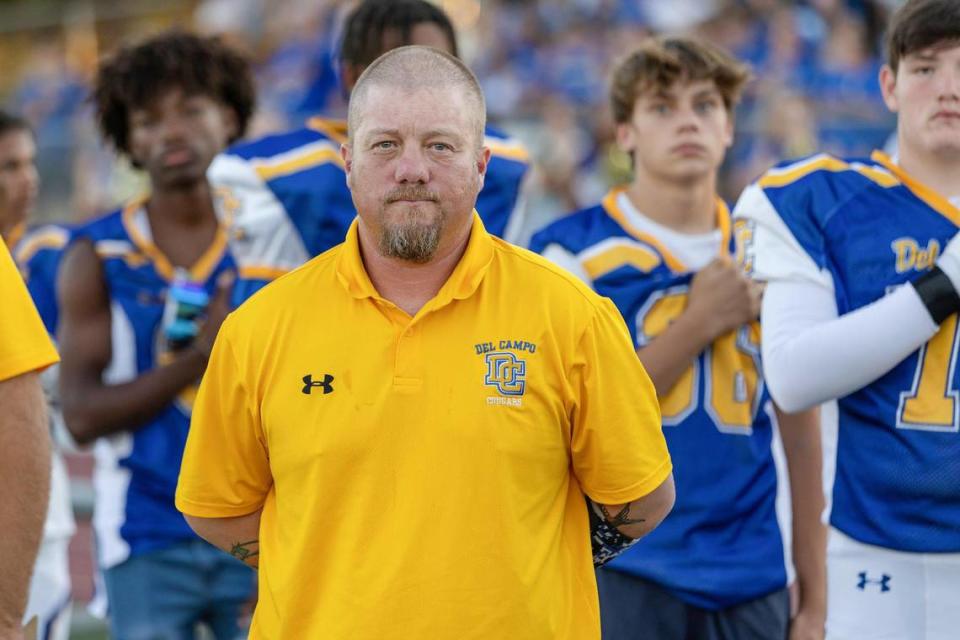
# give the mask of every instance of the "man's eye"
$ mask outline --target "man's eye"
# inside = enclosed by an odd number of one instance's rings
[[[381,150],[389,150],[395,147],[395,143],[392,141],[382,141],[375,143],[374,148]]]
[[[701,113],[706,113],[712,110],[717,106],[715,102],[710,100],[698,102],[695,106],[696,110]]]
[[[446,152],[447,151],[452,151],[452,147],[445,143],[431,143],[430,148],[436,151]]]

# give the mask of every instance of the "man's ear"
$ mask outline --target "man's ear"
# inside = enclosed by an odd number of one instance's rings
[[[489,147],[483,146],[481,148],[477,158],[477,165],[479,181],[479,189],[482,190],[484,183],[492,152]]]
[[[895,93],[896,85],[896,73],[889,65],[884,64],[879,73],[879,82],[883,99],[888,109],[894,113],[898,112],[899,106]]]
[[[352,150],[349,141],[340,145],[340,154],[344,164],[344,168],[348,179],[349,179],[352,167]]]
[[[629,154],[636,148],[637,143],[635,129],[628,123],[620,123],[616,125],[616,142],[620,149]]]

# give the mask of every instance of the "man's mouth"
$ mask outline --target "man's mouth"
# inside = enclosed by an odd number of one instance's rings
[[[417,189],[418,190],[400,190],[389,193],[385,200],[387,204],[398,202],[434,202],[438,200],[436,194],[429,191]]]
[[[941,110],[934,115],[933,120],[940,120],[954,122],[960,122],[960,111],[945,110]]]
[[[701,155],[706,152],[706,148],[702,145],[697,143],[682,143],[671,148],[672,153],[680,155]]]
[[[164,167],[172,167],[190,163],[194,158],[194,154],[189,148],[178,148],[163,152],[161,156],[161,162]]]

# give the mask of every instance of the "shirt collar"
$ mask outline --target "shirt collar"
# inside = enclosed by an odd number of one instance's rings
[[[474,209],[471,231],[466,250],[455,268],[435,297],[425,305],[424,309],[441,307],[454,299],[464,299],[470,297],[480,285],[493,259],[494,242]],[[345,241],[340,250],[336,266],[337,278],[351,296],[358,299],[369,298],[382,299],[370,280],[363,263],[360,250],[358,229],[359,219],[355,218],[348,231]]]

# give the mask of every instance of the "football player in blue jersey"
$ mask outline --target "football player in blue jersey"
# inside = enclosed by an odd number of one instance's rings
[[[196,537],[174,505],[174,494],[196,386],[205,369],[214,338],[229,308],[228,295],[236,269],[220,219],[229,219],[230,203],[219,199],[205,176],[213,157],[243,133],[255,105],[252,75],[247,59],[217,40],[172,31],[120,50],[101,63],[92,96],[104,138],[150,177],[150,195],[78,228],[61,268],[59,281],[62,402],[68,428],[79,443],[96,443],[94,532],[108,597],[113,638],[193,638],[195,624],[205,622],[218,640],[237,638],[242,607],[252,596],[252,573],[246,566]]]
[[[213,184],[226,187],[241,206],[234,224],[234,253],[239,265],[242,289],[247,296],[270,280],[343,241],[356,212],[347,185],[339,147],[346,141],[346,121],[313,118],[302,128],[234,146],[216,159],[208,173]],[[453,26],[442,9],[426,0],[364,0],[346,18],[340,55],[340,73],[344,91],[349,93],[362,71],[384,52],[403,45],[429,45],[456,56],[459,50]],[[491,160],[476,207],[487,230],[510,241],[518,241],[522,229],[520,191],[530,161],[526,150],[516,141],[488,126],[484,143],[491,151]]]
[[[575,273],[616,303],[634,336],[638,354],[658,390],[668,447],[675,463],[676,505],[662,526],[598,570],[603,635],[607,639],[786,639],[790,617],[788,585],[789,554],[776,512],[778,482],[773,448],[775,416],[761,372],[757,318],[762,290],[744,274],[733,258],[732,226],[728,210],[716,191],[717,172],[733,136],[733,112],[748,74],[745,68],[720,49],[694,38],[650,39],[618,65],[613,75],[611,100],[619,144],[632,158],[634,173],[631,185],[611,191],[601,204],[558,220],[534,235],[531,247]],[[780,415],[780,428],[789,471],[793,513],[793,554],[798,576],[799,609],[789,632],[791,638],[822,638],[825,600],[823,502],[821,485],[818,415],[813,411],[793,416]]]
[[[744,192],[735,208],[740,249],[755,278],[767,283],[762,307],[764,371],[774,398],[785,409],[796,410],[830,401],[837,415],[836,465],[830,514],[827,633],[829,638],[906,638],[924,640],[957,638],[960,627],[960,471],[960,374],[957,368],[960,262],[960,4],[955,0],[909,0],[892,16],[887,35],[887,60],[879,79],[885,103],[897,116],[897,154],[891,157],[876,151],[869,158],[842,159],[823,154],[772,168]]]
[[[25,280],[32,299],[48,332],[54,335],[57,319],[54,287],[57,267],[68,237],[68,230],[58,225],[42,225],[28,228],[29,218],[38,194],[39,178],[36,165],[36,143],[33,132],[26,121],[12,114],[0,111],[0,232]],[[38,626],[49,639],[65,640],[69,634],[71,585],[68,562],[68,546],[75,529],[70,499],[69,482],[61,454],[54,447],[51,468],[50,497],[42,542],[31,580],[26,620],[37,618]],[[52,424],[60,419],[55,392],[58,367],[52,366],[44,371],[41,377],[48,403],[47,415]]]

